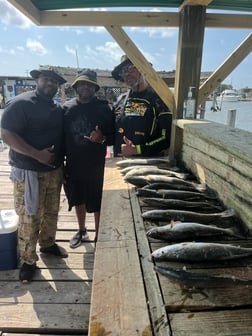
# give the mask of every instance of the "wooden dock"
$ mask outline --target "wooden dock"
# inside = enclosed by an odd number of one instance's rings
[[[252,336],[252,285],[234,283],[230,285],[212,284],[200,289],[185,286],[157,274],[150,259],[151,251],[166,244],[159,242],[149,242],[146,236],[146,230],[153,224],[142,220],[141,214],[146,208],[136,195],[133,187],[125,183],[115,163],[117,159],[108,159],[106,165],[102,210],[99,238],[95,250],[93,241],[94,235],[94,224],[92,215],[88,217],[88,232],[92,240],[73,250],[68,247],[68,240],[76,230],[77,225],[74,212],[68,212],[65,196],[62,194],[57,242],[69,251],[68,259],[49,258],[41,255],[38,264],[40,269],[31,285],[22,285],[18,280],[18,270],[0,271],[0,336],[43,335],[135,336],[218,336]],[[184,263],[167,263],[164,265],[179,269],[203,272],[214,275],[224,274],[245,279],[252,279],[252,257],[229,262],[196,264]],[[0,152],[0,203],[2,209],[12,209],[12,185],[8,179],[9,169],[7,161],[7,151]],[[252,247],[252,239],[233,241],[243,246]]]

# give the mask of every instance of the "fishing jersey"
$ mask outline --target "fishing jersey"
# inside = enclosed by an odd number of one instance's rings
[[[172,115],[167,107],[151,87],[147,87],[143,92],[138,92],[130,91],[125,103],[122,107],[116,121],[116,134],[114,150],[115,156],[121,153],[121,144],[125,144],[123,138],[125,136],[133,142],[137,149],[137,153],[142,156],[152,156],[159,155],[162,150],[169,148],[172,120]]]

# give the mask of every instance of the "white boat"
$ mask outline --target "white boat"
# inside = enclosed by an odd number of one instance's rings
[[[223,91],[222,91],[220,95],[220,96],[217,97],[217,101],[220,102],[226,101],[231,102],[235,102],[239,100],[240,98],[240,96],[236,90],[231,89],[227,89]]]

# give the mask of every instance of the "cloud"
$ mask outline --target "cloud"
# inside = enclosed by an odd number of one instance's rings
[[[158,27],[152,27],[148,28],[142,27],[133,27],[129,29],[129,31],[137,33],[142,33],[146,34],[151,38],[165,38],[174,37],[178,32],[178,28],[172,28],[166,27],[168,28]]]
[[[7,25],[14,25],[20,28],[25,29],[26,29],[32,26],[33,24],[29,19],[11,5],[5,0],[0,0],[0,18],[1,22]]]
[[[76,48],[72,48],[67,45],[65,47],[66,52],[72,55],[76,55]]]
[[[27,39],[26,44],[27,49],[33,54],[40,56],[43,56],[47,54],[48,53],[46,49],[41,43],[41,42],[35,40],[29,39]]]

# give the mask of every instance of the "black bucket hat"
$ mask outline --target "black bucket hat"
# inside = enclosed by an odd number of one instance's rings
[[[100,88],[100,87],[97,82],[97,75],[95,71],[88,69],[87,69],[80,72],[77,77],[71,85],[76,91],[76,84],[81,81],[87,82],[92,84],[95,85],[97,92]]]
[[[38,70],[34,70],[30,71],[31,78],[38,79],[41,74],[43,74],[45,76],[51,77],[59,83],[59,85],[61,85],[67,82],[63,77],[58,74],[55,70],[51,69],[40,69]]]
[[[124,81],[120,74],[123,67],[128,64],[132,64],[132,63],[128,57],[127,55],[123,55],[121,58],[121,63],[115,67],[111,73],[113,78],[116,80],[122,81],[122,82]]]

